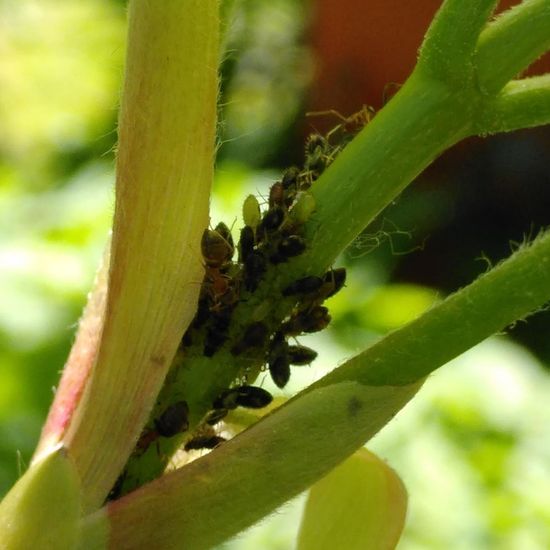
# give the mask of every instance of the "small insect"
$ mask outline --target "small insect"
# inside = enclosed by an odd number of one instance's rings
[[[297,280],[292,283],[285,288],[284,288],[282,292],[283,296],[305,295],[313,293],[319,290],[323,285],[324,281],[322,278],[315,276],[307,276]]]
[[[160,417],[154,420],[156,430],[160,436],[167,437],[171,437],[188,429],[189,425],[188,417],[189,409],[186,401],[179,401],[167,407],[167,408],[160,416]]]
[[[338,133],[349,134],[353,135],[360,131],[365,126],[369,123],[375,113],[374,109],[364,104],[359,111],[346,117],[334,109],[322,111],[306,113],[306,116],[320,116],[331,115],[339,118],[342,122],[328,132],[325,138],[329,139],[334,135]]]
[[[288,359],[290,364],[294,365],[299,366],[307,365],[314,361],[318,355],[316,351],[308,347],[299,345],[289,345],[287,351]]]
[[[284,207],[285,205],[285,190],[283,186],[282,182],[276,182],[270,187],[269,198],[269,207],[274,208],[275,206]]]
[[[238,355],[247,349],[252,348],[258,348],[263,346],[268,336],[268,327],[261,320],[250,324],[246,329],[242,337],[231,349],[231,353],[234,355]]]
[[[272,341],[268,355],[268,366],[271,377],[273,381],[279,388],[283,388],[288,382],[291,374],[288,353],[288,345],[283,334],[279,332],[274,337]]]
[[[226,439],[220,436],[214,435],[207,435],[203,436],[197,436],[191,439],[185,443],[184,448],[185,451],[205,449],[213,449],[226,441]]]
[[[259,226],[258,231],[264,231],[270,233],[276,231],[280,227],[283,222],[285,217],[285,213],[283,208],[279,206],[274,206],[265,212],[265,213]]]
[[[201,243],[201,249],[204,260],[208,267],[218,268],[231,260],[234,252],[232,241],[230,243],[221,233],[216,230],[205,229],[202,236]]]
[[[219,222],[215,229],[230,246],[232,248],[234,248],[234,244],[233,239],[231,232],[231,231],[227,225],[223,222]]]
[[[215,409],[209,412],[205,420],[207,424],[212,426],[220,422],[224,418],[226,417],[229,411],[226,409],[221,408],[219,409]]]
[[[324,329],[330,323],[331,318],[327,308],[323,306],[314,306],[314,307],[295,313],[287,322],[283,323],[282,328],[283,332],[288,335],[295,336],[299,335],[301,333],[313,333]]]
[[[336,269],[332,269],[325,274],[323,280],[323,285],[320,292],[323,298],[328,298],[334,295],[344,286],[346,279],[347,273],[345,268],[338,268]]]
[[[273,381],[279,388],[283,388],[288,382],[290,378],[290,365],[287,356],[278,356],[270,360],[268,365],[270,374]]]
[[[245,200],[243,204],[243,220],[245,225],[251,227],[254,231],[260,222],[261,218],[261,214],[260,207],[258,201],[254,195],[248,195]]]
[[[254,292],[256,289],[267,268],[267,263],[265,257],[262,252],[254,250],[249,253],[244,263],[245,271],[244,282],[246,290]]]
[[[262,408],[271,403],[273,396],[268,392],[262,388],[254,386],[245,385],[230,389],[223,392],[213,401],[213,409],[227,409],[231,410],[239,406],[247,408]]]
[[[285,170],[283,174],[281,182],[284,189],[287,190],[296,187],[300,170],[297,166],[293,166]]]
[[[304,252],[306,248],[305,242],[303,238],[297,235],[292,235],[283,239],[282,239],[278,246],[278,252],[281,257],[288,258],[297,256]]]
[[[315,133],[308,136],[305,147],[305,164],[304,164],[306,171],[312,172],[318,175],[327,167],[331,160],[330,155],[330,146],[327,140],[320,134]]]
[[[251,226],[245,225],[241,230],[238,248],[239,248],[239,263],[245,263],[249,255],[253,252],[254,248],[255,240],[254,231]]]

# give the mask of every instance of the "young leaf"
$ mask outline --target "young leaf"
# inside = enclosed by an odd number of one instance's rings
[[[405,487],[396,472],[374,454],[364,449],[360,449],[312,487],[309,492],[299,533],[297,550],[332,550],[343,547],[347,550],[363,550],[367,548],[374,550],[391,550],[395,547],[403,530],[407,508],[407,495]]]
[[[7,550],[26,550],[34,548],[42,548],[50,550],[64,550],[76,548],[80,515],[80,486],[78,476],[74,465],[63,448],[58,449],[34,464],[30,468],[9,492],[0,505],[0,547]]]

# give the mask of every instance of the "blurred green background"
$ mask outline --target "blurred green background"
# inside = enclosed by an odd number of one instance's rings
[[[117,106],[124,59],[125,3],[111,0],[0,0],[0,491],[3,495],[29,462],[108,235],[113,208],[114,154]],[[543,312],[505,334],[489,340],[434,374],[415,401],[368,446],[387,460],[402,475],[411,496],[408,523],[399,549],[550,549],[550,379],[547,368],[550,359],[549,316]],[[334,322],[327,332],[302,339],[321,353],[312,369],[297,369],[283,394],[287,396],[392,329],[413,318],[450,291],[460,287],[486,269],[483,254],[495,261],[509,253],[512,242],[548,223],[550,138],[548,131],[539,130],[463,144],[435,164],[351,246],[339,261],[350,269],[347,288],[331,301]],[[362,106],[337,105],[316,86],[324,63],[314,45],[318,41],[315,6],[292,0],[273,0],[269,2],[244,2],[234,16],[223,67],[220,145],[211,221],[240,225],[240,205],[247,192],[265,196],[269,185],[288,164],[301,161],[303,137],[314,128],[329,128],[338,121],[329,117],[304,117],[308,108],[337,108],[347,113]],[[301,513],[302,496],[234,541],[223,546],[227,549],[292,549]],[[364,102],[381,103],[383,89],[378,96]]]

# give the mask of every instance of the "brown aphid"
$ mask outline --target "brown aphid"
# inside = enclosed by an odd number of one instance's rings
[[[245,263],[249,255],[253,252],[255,243],[255,239],[254,230],[249,226],[244,226],[241,230],[238,248],[239,252],[239,263]]]
[[[271,402],[273,398],[271,394],[262,388],[254,386],[245,385],[226,390],[219,395],[213,402],[214,409],[227,409],[232,410],[239,406],[247,408],[262,408],[266,406]]]
[[[322,172],[327,167],[331,160],[330,155],[330,146],[327,140],[320,134],[314,133],[307,137],[305,149],[305,165],[306,171],[311,171],[318,174]]]
[[[290,364],[298,366],[308,365],[315,360],[318,355],[316,351],[308,347],[299,345],[289,345],[287,351],[288,359]]]
[[[298,177],[300,173],[300,168],[293,166],[285,170],[282,177],[281,183],[284,189],[288,190],[297,186]]]
[[[235,389],[237,393],[237,405],[243,407],[257,409],[262,408],[270,404],[274,397],[267,391],[262,388],[254,386],[244,385]]]
[[[336,294],[344,285],[346,280],[347,272],[345,268],[338,268],[336,269],[332,269],[325,274],[323,278],[323,283],[322,287],[320,291],[320,295],[324,298],[328,298]]]
[[[204,436],[197,436],[191,439],[185,443],[184,449],[185,451],[207,449],[213,449],[222,443],[226,441],[226,439],[220,436],[214,435],[206,435]]]
[[[230,261],[234,252],[234,246],[216,230],[205,229],[201,241],[201,249],[204,260],[208,267],[218,268]]]
[[[232,248],[234,248],[234,244],[233,239],[231,232],[231,231],[227,225],[223,222],[219,222],[215,229],[226,241],[231,247]]]
[[[287,356],[279,356],[272,359],[268,364],[270,375],[273,381],[279,388],[283,388],[288,382],[290,378],[291,371],[290,370],[290,365]]]
[[[253,292],[257,289],[258,285],[264,274],[267,268],[267,262],[262,252],[254,250],[249,253],[244,263],[245,271],[244,278],[244,282],[246,290]]]
[[[288,353],[288,344],[284,338],[283,334],[279,332],[274,337],[272,341],[268,355],[268,366],[271,377],[273,381],[279,388],[283,388],[288,382],[291,374]]]
[[[171,437],[188,429],[189,425],[188,417],[189,409],[186,401],[179,401],[167,407],[160,417],[154,420],[156,429],[159,435],[165,437]]]
[[[304,333],[313,333],[324,329],[330,323],[331,318],[327,308],[323,306],[316,306],[300,311],[293,315],[287,322],[283,323],[282,328],[283,332],[288,335],[295,336]]]
[[[285,216],[285,212],[283,208],[279,206],[275,205],[268,210],[264,215],[258,229],[260,232],[264,231],[270,233],[274,232],[280,227],[284,220]]]
[[[283,207],[285,206],[285,190],[283,186],[282,182],[275,182],[270,188],[269,195],[269,199],[268,201],[270,209],[276,206]]]
[[[297,235],[291,235],[283,239],[282,239],[278,246],[277,250],[279,255],[286,258],[297,256],[304,252],[306,248],[305,242],[303,238]]]
[[[283,289],[282,294],[284,296],[307,295],[318,291],[322,287],[324,282],[322,278],[315,276],[309,276],[302,278],[295,281]]]

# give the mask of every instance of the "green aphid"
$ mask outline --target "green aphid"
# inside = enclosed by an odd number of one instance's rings
[[[261,218],[260,206],[257,199],[254,195],[248,195],[245,200],[243,204],[243,220],[245,225],[249,226],[255,230],[260,222]]]

